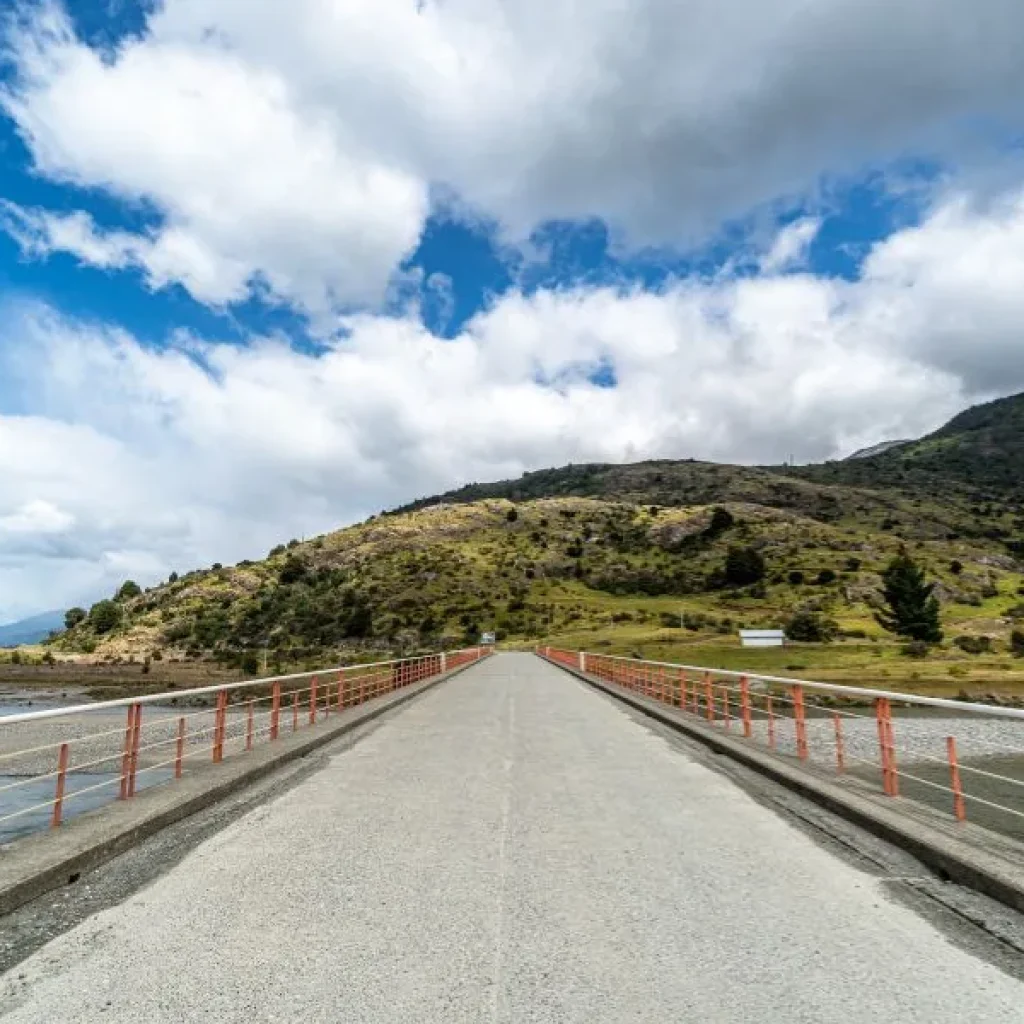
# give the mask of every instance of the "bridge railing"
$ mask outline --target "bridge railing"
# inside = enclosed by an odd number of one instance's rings
[[[490,649],[476,647],[416,657],[334,667],[318,670],[13,714],[0,718],[0,843],[40,828],[58,826],[70,814],[80,813],[114,799],[129,800],[142,789],[180,779],[201,763],[216,764],[385,695],[487,656]]]
[[[555,662],[672,707],[677,713],[793,761],[811,771],[837,776],[852,785],[880,790],[887,797],[903,797],[946,811],[959,821],[970,821],[1018,839],[1024,839],[1024,709],[774,676],[540,646],[536,652]]]

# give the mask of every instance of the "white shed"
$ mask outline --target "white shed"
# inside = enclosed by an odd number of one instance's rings
[[[785,632],[781,629],[766,630],[762,629],[740,629],[739,634],[742,647],[780,647],[785,645]]]

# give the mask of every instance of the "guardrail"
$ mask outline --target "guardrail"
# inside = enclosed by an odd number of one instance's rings
[[[143,788],[180,779],[196,761],[222,762],[225,757],[244,752],[386,694],[442,674],[487,656],[491,651],[478,647],[411,658],[374,662],[14,714],[0,718],[0,842],[45,826],[59,827],[69,811],[81,813],[115,798],[127,801]],[[165,706],[171,702],[195,707],[185,713]]]
[[[896,692],[546,647],[536,652],[552,661],[670,706],[697,722],[729,732],[816,771],[826,770],[853,783],[878,787],[887,798],[901,796],[947,811],[959,822],[968,820],[1019,839],[1024,839],[1024,709],[963,702]]]

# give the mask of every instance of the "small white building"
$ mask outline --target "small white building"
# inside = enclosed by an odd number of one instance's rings
[[[739,634],[742,647],[779,647],[784,646],[786,637],[783,629],[740,629]]]

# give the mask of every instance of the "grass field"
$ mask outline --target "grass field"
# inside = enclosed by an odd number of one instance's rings
[[[695,637],[677,629],[653,629],[627,625],[617,630],[567,632],[550,637],[548,642],[554,646],[716,668],[736,670],[951,698],[1024,702],[1024,661],[1005,654],[967,655],[957,649],[936,648],[926,658],[918,659],[904,656],[901,645],[890,641],[843,641],[827,644],[790,644],[783,648],[742,648],[736,637]]]

